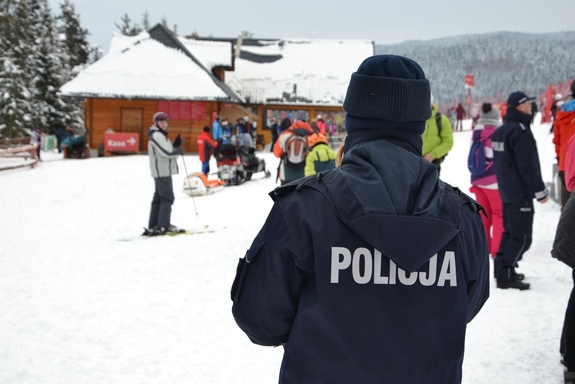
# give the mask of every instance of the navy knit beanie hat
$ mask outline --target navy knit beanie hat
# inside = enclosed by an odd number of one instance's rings
[[[366,59],[352,75],[342,109],[347,113],[345,123],[346,131],[350,133],[362,130],[383,129],[396,129],[420,134],[424,133],[426,120],[431,116],[430,85],[421,67],[414,61],[408,58],[392,55],[376,55]]]

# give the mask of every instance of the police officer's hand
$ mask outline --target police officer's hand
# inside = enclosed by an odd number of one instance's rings
[[[182,143],[182,138],[180,134],[178,134],[178,135],[174,141],[173,144],[174,147],[177,148],[181,147]]]
[[[538,200],[537,200],[539,203],[543,203],[542,204],[547,202],[549,198],[547,195],[545,198]]]

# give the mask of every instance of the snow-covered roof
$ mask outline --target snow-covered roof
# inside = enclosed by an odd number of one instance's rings
[[[146,31],[136,36],[130,37],[114,35],[109,53],[99,60],[79,73],[77,77],[62,86],[60,91],[63,95],[83,97],[101,97],[139,99],[200,100],[211,101],[240,101],[231,91],[203,66],[203,64],[189,53],[176,48],[172,48],[150,37]]]
[[[216,67],[226,67],[230,68],[232,65],[232,43],[227,41],[212,41],[192,39],[179,36],[178,39],[206,68],[211,70]]]
[[[240,57],[235,60],[234,71],[227,71],[225,75],[226,84],[249,104],[316,104],[338,106],[342,104],[351,75],[364,59],[374,54],[374,43],[370,40],[308,39],[281,39],[261,41],[256,45],[242,45]]]
[[[148,31],[144,31],[134,36],[128,36],[117,32],[113,32],[112,37],[109,48],[109,53],[121,51],[133,45],[136,41],[144,40],[150,38]]]
[[[241,46],[240,56],[232,64],[233,50],[233,40],[220,40],[216,39],[200,40],[176,37],[159,24],[136,36],[113,35],[109,53],[97,62],[80,72],[78,76],[61,88],[61,93],[69,96],[90,97],[139,98],[228,101],[245,102],[249,104],[308,104],[338,106],[342,104],[351,75],[364,59],[374,54],[374,42],[369,40],[321,39],[296,39],[254,40]],[[219,81],[211,71],[215,67],[233,68],[233,71],[226,71],[225,84]]]

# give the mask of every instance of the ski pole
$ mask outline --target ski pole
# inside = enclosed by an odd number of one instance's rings
[[[189,177],[189,176],[186,165],[185,160],[183,153],[182,154],[182,158],[185,172],[188,183],[189,188],[191,189],[191,183]],[[197,218],[198,216],[198,212],[196,207],[195,200],[193,196],[193,193],[189,194],[192,198],[193,203],[196,215]]]

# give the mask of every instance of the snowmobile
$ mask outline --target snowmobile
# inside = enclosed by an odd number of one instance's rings
[[[246,181],[251,180],[253,173],[264,172],[264,178],[270,177],[271,173],[265,168],[265,160],[258,158],[255,154],[255,149],[252,138],[249,134],[240,134],[231,138],[230,143],[220,145],[216,150],[214,155],[217,161],[217,172],[218,178],[226,182],[226,185],[239,185]]]

